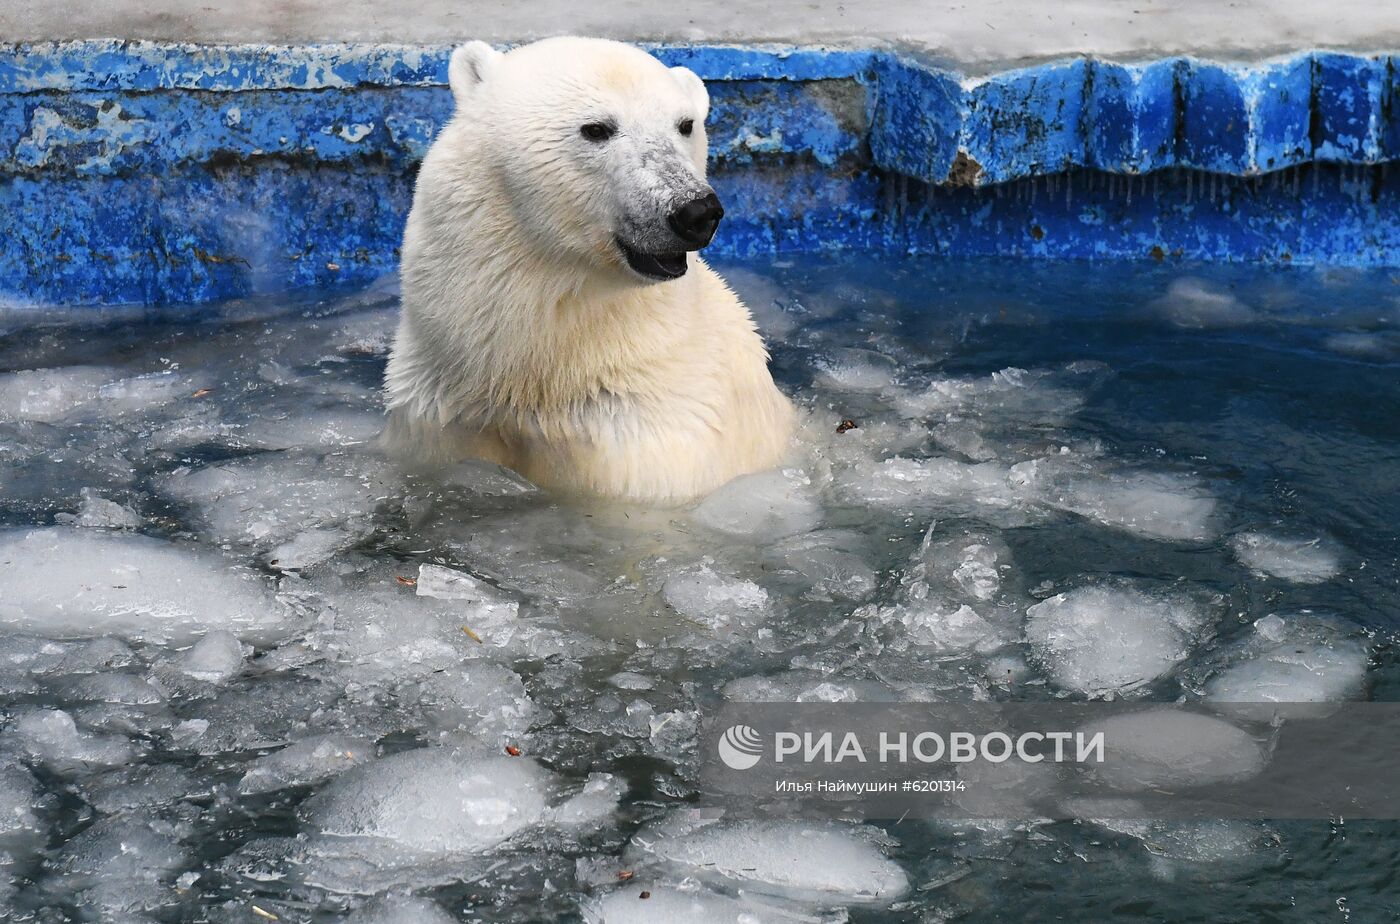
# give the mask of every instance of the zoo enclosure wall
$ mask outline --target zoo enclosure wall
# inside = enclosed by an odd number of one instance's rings
[[[1400,264],[1400,171],[1388,168],[1400,155],[1400,56],[1321,50],[1233,64],[1176,56],[1129,64],[1086,56],[971,76],[924,53],[900,50],[749,45],[660,44],[648,48],[668,63],[691,66],[711,88],[711,177],[729,211],[713,251],[747,258],[787,252],[855,249],[968,256],[1239,261],[1384,267]],[[301,288],[360,285],[393,271],[417,163],[452,109],[445,77],[450,46],[389,44],[235,45],[79,40],[16,44],[0,50],[0,203],[11,224],[0,250],[0,299],[11,305],[192,304]]]

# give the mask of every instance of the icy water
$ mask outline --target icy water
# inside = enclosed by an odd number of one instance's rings
[[[374,454],[379,380],[396,315],[392,284],[345,298],[222,305],[196,324],[116,316],[74,327],[75,315],[0,317],[0,864],[0,917],[8,921],[663,921],[1394,920],[1400,913],[1400,825],[1359,822],[829,824],[797,817],[763,822],[690,817],[697,787],[696,721],[721,701],[1139,698],[1143,700],[1396,699],[1395,631],[1400,622],[1400,281],[1377,273],[816,258],[770,266],[724,266],[773,343],[774,370],[807,419],[790,468],[738,481],[689,510],[562,506],[507,471],[470,463],[434,478],[405,475]]]

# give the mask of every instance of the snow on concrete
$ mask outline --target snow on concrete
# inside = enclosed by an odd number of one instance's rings
[[[275,0],[259,0],[236,7],[193,8],[180,0],[117,0],[85,5],[20,0],[0,10],[0,31],[13,41],[109,37],[214,43],[348,41],[448,43],[473,38],[494,42],[511,42],[562,34],[581,34],[632,40],[700,42],[776,42],[857,46],[887,44],[913,48],[976,69],[1082,54],[1131,59],[1181,53],[1224,58],[1254,58],[1300,47],[1384,49],[1400,46],[1400,26],[1385,5],[1349,0],[1322,5],[1289,0],[1242,0],[1226,5],[1206,0],[1144,0],[1130,4],[1091,0],[1029,5],[1021,0],[986,0],[977,4],[884,0],[855,5],[829,1],[780,0],[744,9],[741,16],[723,0],[694,0],[680,5],[615,6],[550,3],[510,4],[432,0],[415,6],[412,17],[385,0],[305,3],[290,7]]]

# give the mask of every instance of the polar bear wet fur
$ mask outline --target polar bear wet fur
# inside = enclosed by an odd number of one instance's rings
[[[671,503],[705,494],[736,476],[778,465],[789,447],[794,411],[769,374],[766,350],[748,310],[695,252],[708,243],[723,211],[705,179],[707,93],[698,76],[617,42],[558,37],[499,53],[477,41],[455,50],[448,71],[457,109],[422,163],[402,250],[402,315],[386,376],[389,447],[412,461],[434,466],[476,456],[500,463],[553,490]]]

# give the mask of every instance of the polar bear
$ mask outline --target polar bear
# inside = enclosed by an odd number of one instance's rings
[[[402,248],[402,315],[386,374],[389,448],[412,461],[435,466],[474,456],[498,462],[553,490],[661,503],[697,498],[738,475],[779,465],[788,449],[794,424],[794,408],[772,381],[765,346],[745,305],[695,253],[710,242],[723,212],[705,176],[708,93],[698,76],[622,43],[582,38],[552,38],[500,53],[481,42],[466,43],[450,56],[449,79],[457,110],[422,162]]]

